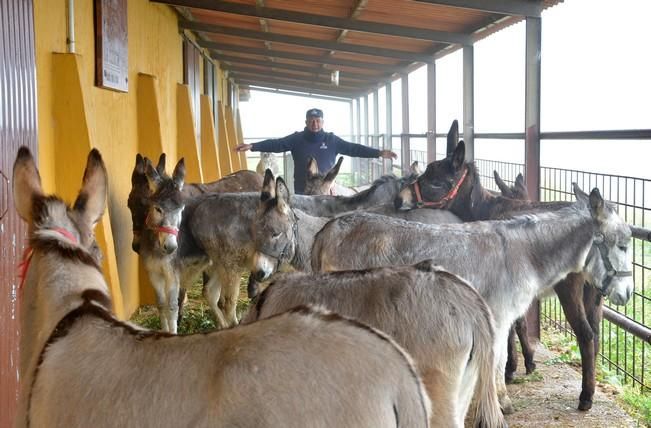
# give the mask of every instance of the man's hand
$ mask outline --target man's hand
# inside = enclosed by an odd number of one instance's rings
[[[243,151],[247,151],[251,149],[252,145],[250,144],[240,144],[235,147],[235,151],[239,152]]]
[[[389,159],[397,159],[398,155],[395,153],[389,150],[381,150],[380,153],[379,157]]]

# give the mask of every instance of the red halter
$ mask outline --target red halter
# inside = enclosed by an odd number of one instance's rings
[[[27,246],[24,251],[22,260],[18,266],[19,271],[19,275],[20,281],[19,290],[23,289],[27,271],[29,267],[33,253],[33,248]],[[57,227],[49,230],[57,232],[76,245],[78,242],[75,236],[71,232],[64,228]]]
[[[456,196],[460,187],[463,183],[467,175],[468,169],[466,168],[460,179],[452,189],[444,197],[437,201],[424,201],[422,197],[419,184],[417,179],[413,184],[413,186],[416,196],[417,202],[416,204],[417,208],[425,207],[442,208],[450,201],[454,199]]]
[[[150,229],[156,232],[161,233],[165,233],[170,234],[174,236],[178,236],[178,228],[174,227],[162,226],[149,226],[149,212],[145,220],[145,225]]]

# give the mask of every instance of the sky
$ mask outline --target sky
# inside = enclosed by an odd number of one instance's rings
[[[542,17],[541,78],[541,132],[620,129],[651,129],[651,59],[649,44],[651,40],[651,0],[566,0],[560,4],[544,11]],[[522,21],[475,44],[475,132],[524,132],[524,79],[525,25]],[[250,101],[240,103],[244,136],[251,142],[258,139],[284,136],[303,128],[305,111],[313,106],[324,110],[324,129],[346,138],[350,135],[350,115],[347,103],[251,91]],[[651,178],[651,141],[564,141],[554,140],[541,142],[541,164],[545,166],[647,178]],[[462,88],[462,54],[460,50],[437,61],[437,132],[446,133],[453,118],[463,123]],[[410,74],[410,133],[426,133],[426,77],[424,67]],[[524,145],[522,141],[507,140],[495,141],[476,139],[475,144],[475,158],[523,163],[524,159]],[[400,107],[400,82],[393,82],[393,131],[398,134],[401,130]],[[380,131],[384,129],[384,90],[379,93],[380,107]],[[414,141],[411,148],[424,148],[423,142]]]

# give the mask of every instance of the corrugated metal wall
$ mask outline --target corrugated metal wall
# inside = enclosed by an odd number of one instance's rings
[[[11,194],[11,181],[13,161],[19,145],[28,145],[37,156],[36,107],[36,88],[33,17],[33,0],[1,0],[0,5],[0,204],[0,408],[0,427],[12,426],[16,408],[19,358],[18,353],[19,336],[18,289],[17,266],[22,255],[26,233],[26,227],[15,211]]]

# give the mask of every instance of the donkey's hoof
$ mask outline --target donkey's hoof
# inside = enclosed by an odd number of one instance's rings
[[[580,400],[578,407],[578,410],[583,411],[587,411],[591,409],[592,405],[592,400]]]
[[[505,383],[508,384],[512,384],[514,380],[515,376],[515,372],[505,372]]]
[[[514,408],[511,401],[509,395],[505,395],[499,399],[501,409],[503,414],[506,415],[513,414],[514,412]]]
[[[535,362],[530,362],[532,363],[525,363],[526,373],[528,375],[534,372],[536,368],[536,366]]]

